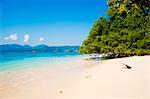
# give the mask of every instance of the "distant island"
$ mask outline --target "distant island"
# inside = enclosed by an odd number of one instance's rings
[[[12,44],[3,44],[5,45],[0,45],[0,52],[34,52],[32,53],[41,52],[55,52],[53,53],[58,52],[78,52],[78,51],[80,47],[81,46],[48,46],[43,44],[35,46],[26,45]]]

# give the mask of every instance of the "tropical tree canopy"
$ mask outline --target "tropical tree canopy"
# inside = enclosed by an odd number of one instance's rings
[[[93,53],[98,54],[108,54],[112,56],[110,57],[121,57],[125,56],[142,55],[149,55],[150,53],[150,0],[110,0],[107,4],[109,8],[107,11],[108,18],[102,17],[101,17],[96,21],[91,30],[86,40],[84,40],[82,45],[80,48],[80,53],[91,54]]]

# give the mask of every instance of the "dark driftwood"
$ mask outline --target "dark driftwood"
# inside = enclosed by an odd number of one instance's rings
[[[131,69],[132,67],[126,64],[122,63],[125,67],[126,66],[127,69]]]

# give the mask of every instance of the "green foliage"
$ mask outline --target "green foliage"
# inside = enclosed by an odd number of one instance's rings
[[[108,14],[109,18],[107,19],[103,17],[101,17],[96,21],[91,30],[86,40],[84,40],[80,50],[81,53],[92,54],[90,53],[102,54],[106,54],[111,53],[111,57],[121,57],[125,56],[142,55],[149,55],[150,53],[150,1],[148,0],[110,0],[108,3],[109,8],[107,12],[106,13]]]

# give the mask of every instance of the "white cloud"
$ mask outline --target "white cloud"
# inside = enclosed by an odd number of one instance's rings
[[[18,38],[16,32],[15,34],[11,34],[9,37],[10,40],[17,40]]]
[[[24,37],[24,42],[27,43],[29,42],[30,38],[29,34],[25,34]]]
[[[15,34],[11,34],[10,36],[4,38],[4,40],[10,40],[14,41],[18,39],[17,34],[16,32]]]
[[[44,38],[42,37],[41,36],[39,40],[40,42],[44,41]]]

